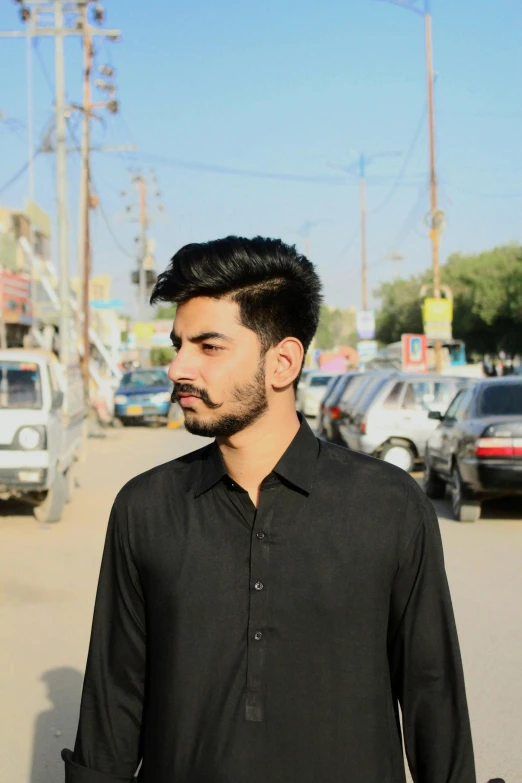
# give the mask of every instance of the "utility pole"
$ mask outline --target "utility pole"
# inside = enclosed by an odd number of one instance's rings
[[[403,256],[396,252],[392,252],[392,253],[386,256],[386,260],[391,260],[393,265],[393,279],[394,281],[398,279],[398,263],[403,260],[404,260],[404,256]]]
[[[363,153],[360,153],[358,160],[347,167],[335,165],[330,167],[336,168],[351,174],[356,174],[359,180],[360,200],[361,253],[361,302],[363,311],[367,311],[368,307],[367,263],[367,232],[366,217],[367,213],[366,208],[366,170],[368,165],[374,160],[378,158],[399,156],[399,152],[392,151],[373,154],[369,156]]]
[[[441,215],[438,209],[437,179],[435,149],[434,106],[434,84],[433,61],[432,32],[432,20],[430,9],[429,0],[425,0],[425,15],[426,62],[427,78],[428,106],[429,140],[430,184],[430,205],[431,209],[430,236],[432,251],[433,292],[436,299],[441,298],[440,264],[439,257],[439,239],[441,227]],[[442,371],[442,343],[440,339],[435,341],[435,364],[437,373]]]
[[[367,311],[368,307],[367,277],[367,259],[366,236],[366,173],[365,175],[366,162],[364,154],[361,154],[359,161],[360,200],[361,237],[361,273],[362,295],[362,307],[363,311]]]
[[[91,259],[90,236],[90,202],[91,198],[90,187],[90,128],[91,100],[91,77],[93,50],[92,37],[87,31],[83,38],[83,119],[81,155],[80,206],[78,239],[79,243],[79,249],[78,258],[83,260],[82,268],[79,277],[81,281],[83,324],[83,346],[82,369],[86,399],[89,399],[90,332],[90,282]]]
[[[139,174],[134,181],[138,189],[139,203],[139,218],[140,228],[139,247],[140,247],[138,260],[139,268],[139,317],[143,322],[146,317],[146,298],[147,294],[146,277],[146,260],[148,249],[148,229],[149,225],[147,207],[147,183],[143,175]]]
[[[433,294],[435,298],[441,298],[441,288],[439,250],[440,235],[443,225],[444,216],[438,207],[436,156],[435,143],[434,90],[431,0],[424,0],[423,9],[419,8],[416,0],[383,0],[406,9],[424,18],[425,36],[426,64],[428,116],[429,146],[430,192],[429,234],[431,243],[433,286]],[[441,372],[443,363],[441,340],[434,340],[436,372]]]
[[[66,365],[71,361],[71,351],[69,332],[71,316],[70,293],[67,200],[67,156],[65,84],[64,39],[68,36],[84,36],[87,32],[92,36],[102,36],[117,40],[120,34],[118,30],[98,30],[90,26],[86,20],[85,10],[92,0],[79,0],[72,2],[65,0],[17,0],[20,10],[20,17],[24,23],[31,22],[25,31],[1,31],[0,37],[16,38],[21,37],[53,37],[55,41],[55,107],[56,147],[56,190],[57,212],[59,287],[60,311],[59,323],[60,337],[60,360]],[[65,13],[76,16],[76,23],[66,28],[64,18]],[[40,16],[51,16],[52,24],[47,26],[38,26]],[[94,12],[97,21],[104,18],[101,6],[96,5]]]

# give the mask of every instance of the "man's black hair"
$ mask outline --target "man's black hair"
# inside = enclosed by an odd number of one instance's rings
[[[159,275],[151,296],[151,304],[161,301],[181,304],[195,297],[229,298],[239,305],[241,323],[259,336],[263,353],[286,337],[296,337],[303,345],[306,354],[317,328],[322,298],[322,286],[313,264],[294,248],[277,239],[258,237],[251,239],[233,236],[204,243],[192,243],[184,246],[174,255],[166,271]]]

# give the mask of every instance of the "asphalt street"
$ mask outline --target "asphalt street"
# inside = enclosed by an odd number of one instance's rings
[[[78,471],[79,487],[60,524],[40,525],[26,507],[0,502],[0,783],[63,783],[60,748],[73,745],[98,571],[109,511],[118,489],[133,475],[199,447],[203,441],[181,430],[133,428],[109,431],[106,438],[89,440],[87,458]],[[472,525],[453,522],[448,501],[436,503],[443,536],[446,562],[462,647],[476,754],[479,783],[500,775],[509,783],[522,781],[522,504],[509,502],[486,505],[482,520]]]

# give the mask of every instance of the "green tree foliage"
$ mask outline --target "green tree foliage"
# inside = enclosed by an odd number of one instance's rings
[[[153,347],[150,352],[150,362],[152,366],[165,366],[171,363],[173,359],[173,349],[166,347]]]
[[[476,255],[453,254],[441,268],[442,283],[451,287],[454,299],[454,314],[453,331],[454,337],[464,340],[468,350],[482,354],[504,350],[508,353],[522,352],[522,246],[515,244],[499,247]],[[422,333],[420,289],[422,284],[431,282],[431,272],[418,276],[381,285],[375,294],[382,302],[377,317],[377,338],[385,343],[397,341],[403,332]]]
[[[176,312],[177,307],[178,306],[175,304],[164,306],[159,306],[154,316],[155,320],[174,320]]]
[[[355,330],[355,312],[344,310],[329,308],[325,305],[321,305],[321,309],[319,323],[315,338],[315,348],[323,350],[328,350],[343,345],[355,346],[357,340],[357,336]]]

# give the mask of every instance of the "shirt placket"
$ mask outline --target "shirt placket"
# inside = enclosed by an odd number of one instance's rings
[[[260,491],[259,505],[252,529],[250,559],[250,591],[247,656],[246,721],[260,722],[264,720],[266,664],[267,650],[270,641],[267,634],[269,605],[268,603],[270,586],[270,537],[274,511],[279,485],[274,485]]]

